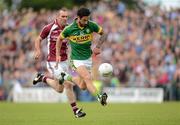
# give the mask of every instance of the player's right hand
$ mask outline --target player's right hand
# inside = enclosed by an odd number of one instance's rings
[[[61,60],[61,56],[56,56],[56,63],[55,68],[58,68],[58,64]]]
[[[93,55],[95,56],[100,54],[100,48],[95,47],[93,50]]]
[[[38,60],[39,59],[41,55],[41,51],[37,50],[39,51],[35,51],[34,58],[36,60]]]

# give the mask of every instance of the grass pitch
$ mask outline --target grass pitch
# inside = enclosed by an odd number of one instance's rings
[[[106,107],[102,107],[99,103],[78,103],[78,107],[83,107],[84,111],[87,113],[86,117],[78,119],[74,117],[72,113],[71,108],[68,104],[59,103],[53,104],[46,104],[38,103],[40,104],[33,103],[35,104],[24,103],[20,104],[0,102],[0,125],[180,125],[180,103],[176,102],[157,104],[147,104],[143,103],[139,104],[110,104]]]

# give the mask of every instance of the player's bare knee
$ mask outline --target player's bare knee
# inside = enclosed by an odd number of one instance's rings
[[[84,80],[91,80],[91,76],[90,75],[87,75],[83,76]]]
[[[72,89],[73,87],[73,86],[70,82],[66,82],[65,84],[64,82],[64,87],[67,89]]]
[[[78,87],[82,90],[86,90],[87,89],[86,85],[81,85]]]
[[[63,93],[63,91],[64,89],[60,87],[56,88],[56,91],[59,93]]]

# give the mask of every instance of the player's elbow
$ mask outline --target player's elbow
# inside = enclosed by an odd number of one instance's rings
[[[35,42],[39,42],[39,44],[42,40],[43,39],[39,36],[38,36]]]

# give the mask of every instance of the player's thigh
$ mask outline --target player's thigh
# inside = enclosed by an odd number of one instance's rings
[[[65,89],[73,90],[74,83],[73,85],[73,83],[69,81],[65,81],[63,85],[64,85]]]
[[[77,67],[76,71],[82,78],[89,79],[91,78],[91,75],[87,68],[85,66],[81,65],[82,66]]]
[[[71,59],[70,64],[73,70],[75,70],[79,67],[81,66],[85,66],[88,71],[91,72],[92,66],[92,58],[90,58],[86,60],[72,60]]]
[[[73,65],[76,71],[80,76],[81,77],[86,79],[90,79],[91,77],[91,71],[92,63],[92,59],[91,58],[87,60],[72,60]]]
[[[87,88],[86,84],[83,79],[83,78],[79,76],[75,76],[74,78],[73,76],[73,82],[76,83],[76,84],[80,89],[85,90]]]

